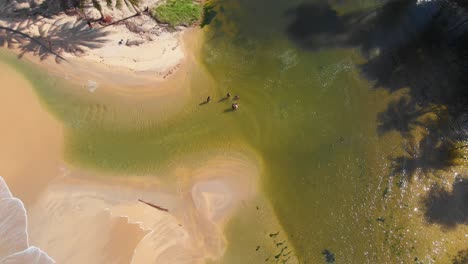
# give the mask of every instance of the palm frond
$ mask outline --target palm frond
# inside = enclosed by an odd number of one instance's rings
[[[123,0],[116,0],[116,8],[118,9],[122,9],[123,4]]]

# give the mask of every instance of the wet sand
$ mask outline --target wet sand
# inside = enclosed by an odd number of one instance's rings
[[[54,177],[57,173],[63,146],[63,129],[59,122],[46,112],[41,106],[33,92],[34,91],[30,83],[13,69],[4,64],[0,64],[0,77],[2,83],[0,91],[2,100],[0,115],[0,129],[2,133],[0,139],[0,173],[8,184],[12,192],[28,206],[32,204],[39,194]]]
[[[73,167],[63,162],[64,127],[42,107],[35,96],[33,87],[9,65],[1,64],[0,77],[4,85],[0,93],[4,100],[0,108],[0,122],[2,131],[0,157],[0,173],[11,188],[12,193],[25,202],[28,213],[30,242],[41,248],[59,263],[203,263],[207,259],[218,259],[223,256],[226,244],[223,232],[224,225],[242,203],[247,202],[256,195],[260,163],[241,153],[213,155],[207,160],[193,163],[193,157],[186,157],[184,162],[176,164],[166,176],[173,180],[171,184],[158,180],[158,174],[150,177],[120,175],[112,178],[102,173]],[[157,210],[136,200],[140,199],[169,208],[169,213]]]
[[[242,158],[234,153],[233,158],[222,156],[212,158],[200,167],[192,168],[187,167],[176,169],[168,176],[174,179],[174,183],[169,186],[155,180],[135,176],[128,180],[121,178],[111,180],[95,175],[74,170],[62,169],[62,177],[49,186],[30,212],[32,230],[31,235],[35,244],[44,249],[59,262],[66,259],[68,263],[130,263],[129,259],[134,263],[204,263],[207,258],[218,259],[222,257],[226,246],[223,234],[223,228],[225,223],[243,201],[247,201],[255,195],[259,171],[256,164]],[[139,199],[167,208],[169,212],[162,211],[137,201]]]

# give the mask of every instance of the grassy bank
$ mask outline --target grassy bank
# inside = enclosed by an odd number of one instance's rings
[[[159,22],[168,24],[173,27],[180,26],[188,26],[192,25],[196,23],[201,19],[202,9],[200,4],[192,0],[166,0],[165,2],[158,6],[153,9],[151,13],[154,18]]]

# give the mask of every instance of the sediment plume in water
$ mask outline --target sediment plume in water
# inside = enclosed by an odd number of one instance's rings
[[[27,213],[22,201],[12,196],[12,195],[6,183],[0,175],[0,264],[13,264],[17,263],[40,264],[50,264],[56,262],[51,258],[45,252],[38,248],[33,246],[29,246],[29,243],[27,229]]]

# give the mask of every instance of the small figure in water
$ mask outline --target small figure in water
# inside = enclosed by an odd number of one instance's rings
[[[241,98],[237,95],[235,95],[234,98],[234,100],[237,100]]]
[[[228,98],[232,97],[230,96],[232,95],[228,92],[226,96]]]
[[[335,257],[334,253],[333,253],[329,250],[328,249],[324,249],[322,252],[322,254],[325,258],[325,262],[328,264],[334,264],[335,262]]]
[[[118,45],[122,45],[124,41],[122,38],[118,43]]]
[[[206,100],[206,103],[209,103],[211,101],[211,97],[209,95]]]
[[[238,109],[238,103],[234,103],[233,105],[232,103],[232,110],[234,111]]]

